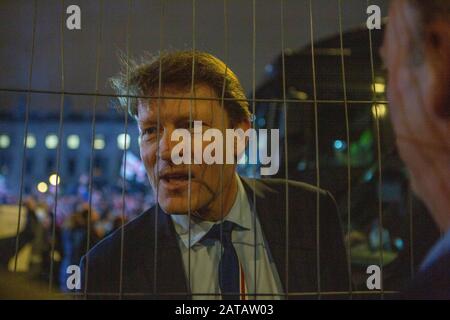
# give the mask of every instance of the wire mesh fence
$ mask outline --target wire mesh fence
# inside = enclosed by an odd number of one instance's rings
[[[38,278],[47,280],[49,291],[71,296],[128,298],[151,297],[222,298],[221,293],[193,292],[194,282],[214,282],[212,277],[199,280],[195,247],[188,247],[184,269],[188,291],[182,292],[167,287],[167,243],[161,243],[165,230],[161,230],[159,161],[155,162],[156,175],[152,189],[147,180],[154,168],[144,164],[142,130],[138,130],[128,112],[135,100],[153,102],[156,109],[156,142],[161,140],[160,112],[171,100],[189,104],[187,129],[194,130],[198,103],[214,103],[222,108],[231,103],[246,103],[251,113],[250,129],[280,129],[278,178],[281,186],[278,197],[285,203],[282,211],[273,213],[283,229],[278,229],[280,244],[275,249],[267,238],[268,230],[262,225],[262,236],[271,252],[272,263],[279,256],[282,262],[275,267],[283,292],[260,292],[260,254],[257,250],[261,209],[255,179],[247,195],[251,205],[253,244],[250,250],[249,279],[244,285],[246,299],[315,297],[320,298],[384,297],[401,290],[403,283],[411,278],[419,261],[437,233],[430,222],[414,219],[424,209],[415,203],[398,159],[387,117],[390,107],[385,95],[385,77],[377,51],[381,43],[382,31],[365,28],[366,10],[371,1],[249,1],[169,1],[80,1],[82,30],[68,30],[67,25],[69,3],[63,0],[58,2],[5,2],[5,13],[28,12],[28,21],[19,27],[20,43],[26,50],[14,45],[5,46],[3,56],[17,53],[6,73],[15,77],[2,77],[0,92],[2,108],[2,176],[5,180],[2,213],[7,216],[7,204],[15,205],[15,232],[4,245],[14,249],[5,263],[12,272],[20,272],[19,260],[28,240],[25,226],[33,219],[30,212],[47,212],[39,221],[45,226],[46,248],[41,250],[43,261]],[[165,90],[163,62],[159,57],[158,83],[152,92],[139,94],[130,89],[131,61],[146,49],[158,58],[158,53],[182,50],[192,53],[190,81],[184,96]],[[154,207],[150,232],[153,258],[150,277],[152,285],[144,291],[132,289],[127,283],[133,268],[127,265],[127,237],[131,237],[123,226],[148,207]],[[332,260],[324,265],[324,253],[329,252],[322,242],[325,231],[321,227],[330,207],[322,207],[323,190],[330,194],[337,210],[344,235],[346,268],[345,290],[330,290],[328,276],[336,266]],[[100,274],[90,272],[90,255],[85,255],[107,233],[117,229],[119,265],[109,281],[114,289],[99,292],[89,290],[89,281]],[[82,289],[68,290],[66,286],[70,241],[64,233],[79,205],[85,213],[79,257],[86,256]],[[210,52],[225,63],[221,95],[197,96],[198,50]],[[294,228],[304,207],[296,198],[290,180],[303,181],[314,187],[309,195],[314,203],[309,215],[314,241],[311,253],[294,242],[304,230]],[[303,249],[311,256],[306,267],[314,276],[312,288],[298,291],[293,278],[303,262],[296,257]],[[248,94],[242,99],[226,96],[227,79],[232,69],[236,72]],[[118,72],[120,61],[125,62],[126,93],[116,94],[108,85],[108,79]],[[226,170],[223,165],[215,178],[222,219],[225,215]],[[188,222],[195,218],[192,201],[197,191],[190,163],[188,164],[187,211]],[[260,179],[260,164],[248,164],[248,152],[237,168],[239,175]],[[367,286],[367,266],[377,265],[381,273],[380,286],[373,290]],[[192,242],[191,224],[188,224],[187,244]],[[2,33],[7,42],[13,26]],[[385,8],[385,1],[372,2]],[[225,128],[224,112],[220,122]],[[157,143],[155,153],[162,154]],[[125,108],[117,107],[119,99]],[[53,173],[48,184],[45,179]]]

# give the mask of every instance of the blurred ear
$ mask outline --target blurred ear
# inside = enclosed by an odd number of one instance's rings
[[[425,31],[425,53],[427,66],[431,75],[431,85],[429,88],[428,97],[427,99],[429,102],[428,106],[436,116],[450,120],[450,22],[445,21],[442,19],[437,19],[433,22],[429,23]]]

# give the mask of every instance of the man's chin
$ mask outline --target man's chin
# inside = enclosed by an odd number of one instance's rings
[[[187,203],[187,201],[183,200],[179,201],[169,201],[159,202],[160,207],[163,209],[166,214],[183,215],[188,215],[189,213],[189,207]],[[193,207],[191,203],[192,210],[191,208],[191,214],[193,210],[195,210],[194,206]]]

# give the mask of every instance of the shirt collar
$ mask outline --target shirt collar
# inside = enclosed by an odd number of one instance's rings
[[[190,222],[188,215],[171,215],[171,218],[174,224],[175,230],[179,236],[185,247],[192,247],[201,240],[206,233],[216,224],[221,223],[221,221],[214,222],[202,220],[197,217],[191,216]],[[245,189],[241,181],[240,177],[236,175],[238,187],[236,198],[232,207],[224,219],[224,221],[229,221],[235,223],[240,230],[251,230],[252,226],[250,207]]]

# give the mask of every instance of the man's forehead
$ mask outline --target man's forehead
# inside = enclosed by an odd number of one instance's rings
[[[138,105],[138,118],[143,121],[146,120],[156,120],[158,117],[163,118],[183,118],[192,116],[193,118],[206,117],[212,117],[216,114],[220,114],[223,109],[220,105],[217,99],[171,99],[160,99],[159,102],[154,100],[155,101],[140,101]]]

